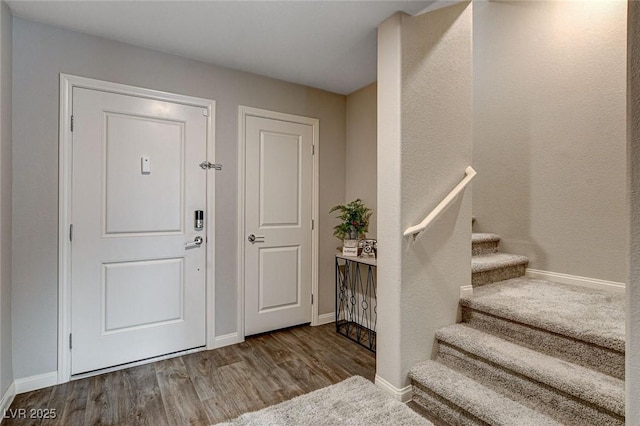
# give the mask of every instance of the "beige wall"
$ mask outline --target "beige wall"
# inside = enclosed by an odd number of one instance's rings
[[[629,425],[640,424],[640,364],[640,2],[629,0],[628,5],[628,75],[627,108],[628,178],[628,190],[630,197],[630,229],[631,233],[629,282],[626,289],[627,302],[626,359],[625,384],[626,388],[626,421]]]
[[[12,124],[11,104],[12,96],[12,18],[10,10],[4,1],[0,1],[0,109],[1,113],[0,122],[0,396],[3,395],[13,380],[12,351],[11,324],[11,252],[12,228],[12,148],[11,144]]]
[[[498,233],[503,237],[501,250],[529,256],[530,268],[618,282],[627,282],[628,216],[625,198],[625,158],[626,3],[618,1],[580,2],[501,1],[476,3],[474,9],[474,164],[478,174],[473,185],[473,214],[477,219],[475,230]]]
[[[18,378],[54,371],[57,367],[57,322],[58,100],[59,72],[216,100],[216,161],[225,166],[216,176],[216,336],[236,332],[237,240],[237,132],[238,104],[320,119],[320,206],[319,312],[323,314],[334,311],[334,274],[333,252],[336,245],[331,228],[333,220],[327,211],[334,205],[345,201],[345,170],[346,98],[341,95],[222,68],[175,56],[27,21],[16,18],[14,22],[14,51],[13,154],[14,166],[13,199],[14,234],[13,243],[13,347],[15,374]]]
[[[381,23],[378,34],[378,185],[378,242],[378,317],[377,376],[399,390],[408,385],[407,372],[414,364],[431,357],[436,329],[456,322],[460,286],[470,284],[471,194],[468,190],[428,229],[414,241],[412,237],[401,237],[406,228],[420,222],[464,176],[464,170],[471,162],[472,140],[472,5],[466,2],[414,17],[398,14]]]
[[[346,203],[359,198],[373,211],[369,226],[368,238],[376,238],[377,216],[377,86],[375,82],[348,95],[346,103]]]

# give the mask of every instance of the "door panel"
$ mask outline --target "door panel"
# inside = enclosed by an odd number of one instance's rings
[[[164,232],[183,232],[184,172],[184,123],[122,114],[105,113],[106,123],[104,166],[105,173],[104,182],[105,230],[105,234]],[[141,173],[142,159],[146,157],[150,172]]]
[[[291,247],[259,248],[259,269],[260,273],[259,282],[259,314],[265,313],[270,310],[276,309],[296,307],[301,305],[300,294],[300,290],[301,280],[299,266],[300,262],[300,246],[293,246]]]
[[[291,226],[300,226],[300,202],[301,146],[304,142],[299,135],[280,134],[262,131],[260,137],[260,149],[259,153],[261,161],[260,168],[260,227],[293,225]]]
[[[251,116],[246,117],[245,139],[245,174],[246,189],[245,196],[245,228],[247,235],[252,234],[256,236],[254,243],[245,238],[245,334],[249,335],[309,322],[311,318],[311,224],[313,159],[312,155],[313,129],[311,125]]]
[[[206,136],[207,120],[202,108],[174,103],[86,89],[73,88],[74,127],[73,138],[72,219],[73,226],[71,286],[72,375],[206,345],[205,326],[205,280],[206,242],[188,249],[184,246],[198,236],[206,236],[206,229],[194,231],[193,211],[206,209],[206,171],[197,166],[206,158]]]
[[[103,333],[127,331],[136,327],[161,325],[169,321],[183,320],[184,304],[183,296],[184,288],[184,258],[103,264],[104,305],[102,310],[105,314]],[[154,294],[153,305],[139,302],[147,299],[149,294]]]

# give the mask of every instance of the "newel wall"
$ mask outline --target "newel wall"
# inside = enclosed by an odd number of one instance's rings
[[[456,322],[459,287],[470,283],[471,193],[468,188],[435,223],[415,240],[401,236],[404,230],[422,220],[464,176],[464,169],[472,162],[472,3],[464,2],[415,17],[398,13],[382,23],[378,35],[378,277],[378,308],[377,383],[405,400],[409,394],[407,372],[415,362],[431,358],[436,329]]]

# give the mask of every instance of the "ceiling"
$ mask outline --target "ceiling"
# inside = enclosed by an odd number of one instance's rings
[[[434,1],[232,1],[35,1],[14,0],[8,2],[14,16],[80,32],[166,52],[214,64],[343,94],[348,94],[376,80],[376,66],[377,56],[376,29],[379,23],[398,11],[414,15],[437,5]]]

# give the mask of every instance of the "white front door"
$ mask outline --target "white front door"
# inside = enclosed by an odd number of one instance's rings
[[[72,233],[71,252],[71,374],[77,374],[198,347],[205,346],[205,244],[186,246],[197,237],[205,237],[206,230],[194,229],[194,211],[206,209],[206,171],[197,166],[206,159],[207,118],[203,108],[89,89],[73,88],[73,95],[72,201],[71,212]]]
[[[245,123],[245,240],[245,336],[309,322],[311,318],[312,256],[312,221],[313,125],[253,116],[247,116]]]

